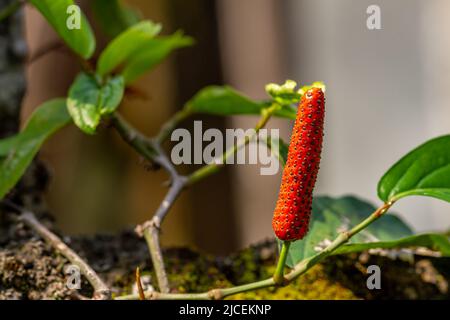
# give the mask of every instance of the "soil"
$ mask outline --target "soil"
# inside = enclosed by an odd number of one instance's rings
[[[414,255],[407,259],[395,259],[374,254],[363,253],[332,257],[312,269],[287,287],[265,289],[237,295],[231,298],[246,299],[450,299],[448,284],[450,277],[450,258],[439,258]],[[90,286],[84,278],[80,292],[69,290],[66,286],[67,276],[64,271],[69,262],[23,225],[10,218],[11,214],[0,213],[0,299],[76,299],[81,295],[89,296],[93,293]],[[268,277],[273,272],[276,256],[276,243],[269,240],[228,256],[216,257],[187,248],[168,248],[164,253],[173,292],[201,292],[216,287],[225,287],[249,282]],[[142,271],[142,281],[147,290],[156,285],[145,242],[129,230],[117,235],[101,235],[86,237],[63,237],[64,241],[89,262],[100,275],[113,289],[114,296],[136,292],[134,281],[134,271],[138,265]],[[368,276],[367,267],[374,264],[381,267],[381,290],[369,290],[366,285]],[[45,214],[38,217],[51,228],[53,221]]]

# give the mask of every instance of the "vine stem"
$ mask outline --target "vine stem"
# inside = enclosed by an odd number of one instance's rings
[[[107,300],[111,298],[111,291],[109,288],[97,274],[82,258],[63,242],[58,236],[53,233],[41,223],[38,220],[32,212],[25,209],[6,200],[2,202],[20,213],[17,220],[23,222],[28,227],[33,230],[56,250],[69,260],[73,264],[79,267],[81,272],[87,279],[94,289],[93,300]]]
[[[187,179],[187,186],[192,185],[217,172],[223,167],[229,157],[233,155],[240,149],[245,146],[253,139],[254,139],[261,129],[265,127],[267,123],[270,119],[273,114],[279,107],[278,105],[274,104],[266,109],[263,109],[261,118],[257,124],[254,128],[254,132],[250,135],[246,135],[244,139],[237,144],[232,147],[225,152],[220,159],[201,168],[189,175]]]
[[[350,230],[342,233],[329,245],[318,253],[311,257],[303,260],[294,266],[292,270],[284,276],[285,280],[283,285],[288,284],[302,275],[314,266],[333,253],[338,248],[346,243],[356,234],[384,215],[395,202],[391,201],[382,205],[367,218]],[[145,292],[146,299],[163,300],[217,300],[225,298],[229,296],[244,292],[278,285],[272,276],[272,278],[234,287],[221,289],[214,289],[203,293],[167,294],[156,292]],[[128,295],[115,298],[118,300],[135,300],[140,297],[136,295]]]
[[[289,249],[291,242],[289,241],[283,241],[283,242],[278,262],[273,278],[275,283],[279,285],[281,285],[285,282],[284,275],[284,271],[287,257],[289,250]]]

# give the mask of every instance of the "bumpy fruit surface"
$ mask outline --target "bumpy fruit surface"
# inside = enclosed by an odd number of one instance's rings
[[[276,235],[280,240],[291,241],[302,239],[306,235],[310,218],[312,205],[312,195],[319,168],[323,137],[324,115],[324,110],[325,100],[323,91],[319,88],[311,88],[302,96],[293,130],[289,147],[287,160],[283,173],[279,196],[274,213],[272,225]]]

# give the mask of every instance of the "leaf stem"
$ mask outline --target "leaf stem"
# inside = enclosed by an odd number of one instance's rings
[[[269,107],[262,110],[262,115],[260,119],[254,128],[256,130],[250,135],[246,135],[244,139],[237,144],[230,148],[223,154],[221,158],[214,162],[206,165],[189,175],[187,179],[187,185],[189,186],[194,184],[218,172],[223,166],[228,158],[233,155],[239,150],[243,147],[247,145],[253,139],[254,139],[261,129],[265,127],[267,123],[270,119],[274,112],[279,109],[279,105],[274,103]]]
[[[287,257],[289,250],[289,249],[291,242],[289,241],[283,241],[282,246],[276,269],[273,277],[274,281],[277,285],[283,285],[285,282],[284,275],[284,271]]]
[[[394,203],[392,201],[384,204],[376,210],[368,217],[349,231],[343,232],[328,246],[315,255],[300,262],[288,273],[284,276],[285,282],[284,284],[288,284],[306,272],[314,266],[333,253],[339,247],[349,241],[349,239],[359,232],[384,215]],[[225,298],[232,295],[252,290],[260,289],[277,285],[273,277],[271,278],[243,285],[224,289],[214,289],[204,293],[172,294],[163,294],[156,292],[146,292],[146,298],[158,300],[200,299],[217,300]],[[126,296],[118,297],[117,300],[135,300],[139,298],[138,295],[128,295]]]
[[[187,108],[183,108],[183,109],[179,111],[171,118],[164,124],[162,126],[159,133],[158,134],[155,138],[156,141],[161,144],[162,143],[166,140],[173,131],[179,124],[193,114],[191,110]]]

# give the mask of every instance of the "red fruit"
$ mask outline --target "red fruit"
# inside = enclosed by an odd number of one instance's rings
[[[279,196],[274,213],[272,225],[276,235],[280,240],[289,241],[302,239],[306,235],[310,218],[312,203],[312,195],[319,168],[323,137],[324,113],[324,108],[325,100],[323,91],[319,88],[311,88],[302,96],[293,130],[289,147],[287,160],[283,173]]]

